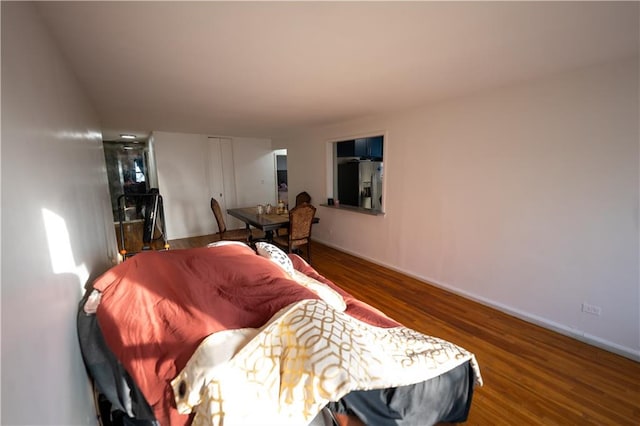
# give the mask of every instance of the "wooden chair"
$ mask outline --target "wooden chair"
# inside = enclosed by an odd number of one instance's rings
[[[306,192],[304,191],[297,194],[295,201],[295,206],[302,205],[300,204],[306,203],[310,203],[311,201],[311,196]],[[284,228],[276,230],[276,235],[286,237],[288,234],[288,229]]]
[[[303,191],[296,195],[295,204],[295,206],[298,206],[304,203],[311,203],[311,197],[307,192]]]
[[[307,257],[307,261],[311,264],[311,259],[310,252],[312,223],[315,215],[316,209],[314,206],[308,203],[302,203],[289,211],[289,222],[288,235],[282,236],[274,236],[273,242],[285,249],[290,253],[299,252],[299,247],[306,245]]]
[[[304,203],[310,203],[311,201],[311,196],[306,192],[304,191],[297,194],[295,201],[295,206],[297,206]],[[276,235],[280,236],[285,237],[288,235],[288,230],[285,228],[280,229],[276,230]]]
[[[249,228],[232,230],[227,230],[224,220],[224,216],[222,212],[221,208],[218,202],[213,198],[211,198],[211,208],[215,217],[216,221],[218,225],[219,232],[218,233],[220,240],[231,240],[249,242],[250,240],[251,232]]]

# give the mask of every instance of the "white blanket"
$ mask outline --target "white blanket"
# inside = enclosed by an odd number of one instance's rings
[[[440,375],[470,360],[475,371],[478,385],[483,384],[474,355],[449,342],[423,334],[405,327],[381,328],[369,325],[332,308],[322,300],[304,300],[283,309],[259,330],[241,330],[216,333],[205,339],[183,370],[172,382],[178,410],[184,414],[195,411],[193,426],[206,425],[223,426],[244,425],[307,425],[328,402],[337,400],[351,391],[393,387],[418,383]]]

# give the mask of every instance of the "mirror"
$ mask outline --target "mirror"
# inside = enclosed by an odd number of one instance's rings
[[[103,145],[104,149],[114,222],[119,222],[118,199],[121,195],[138,194],[145,194],[148,190],[148,148],[146,142],[133,143],[113,142],[105,141]],[[127,199],[125,210],[125,221],[139,220],[143,219],[142,212],[142,207],[139,202]]]

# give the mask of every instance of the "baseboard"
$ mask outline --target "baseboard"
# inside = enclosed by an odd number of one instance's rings
[[[382,262],[377,259],[371,258],[318,238],[314,238],[313,240],[332,248],[366,260],[373,263],[403,274],[418,280],[461,296],[515,317],[591,345],[625,357],[635,361],[640,362],[640,350],[635,350],[601,338],[590,334],[538,316],[463,290],[427,277],[420,276],[392,265]]]

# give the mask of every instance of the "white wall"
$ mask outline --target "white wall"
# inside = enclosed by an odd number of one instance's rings
[[[209,165],[208,140],[206,135],[162,132],[153,132],[153,142],[157,167],[160,193],[163,197],[168,239],[174,239],[211,234],[217,232],[217,226],[210,208],[210,199],[213,195],[209,192],[208,169]],[[268,202],[275,203],[275,173],[270,139],[230,137],[231,141],[236,193],[236,205],[228,205],[227,208],[249,206]],[[244,223],[230,219],[226,224],[228,229],[240,228],[244,227]]]
[[[215,232],[213,216],[209,206],[209,184],[206,166],[209,158],[207,140],[206,136],[194,134],[173,133],[165,132],[153,132],[152,136],[158,176],[158,187],[163,199],[167,235],[169,239],[182,238],[198,235],[205,235]]]
[[[318,212],[321,222],[313,228],[316,239],[453,290],[528,319],[640,360],[638,209],[639,205],[638,58],[581,70],[514,87],[510,87],[409,112],[319,128],[273,143],[288,150],[290,182],[297,184],[292,193],[305,188],[319,204],[329,194],[326,159],[326,141],[380,129],[387,131],[385,143],[386,216],[371,216],[321,207]],[[600,318],[580,311],[583,301],[602,307]]]
[[[238,201],[239,206],[253,206],[259,204],[271,203],[274,207],[277,203],[276,194],[275,166],[274,153],[271,147],[271,141],[267,139],[241,138],[233,138],[234,159]]]
[[[2,311],[2,415],[0,423],[10,425],[96,425],[96,417],[88,380],[79,349],[76,328],[77,306],[85,284],[106,269],[117,252],[114,233],[99,123],[94,112],[46,31],[31,3],[2,3],[2,291],[1,295]]]

